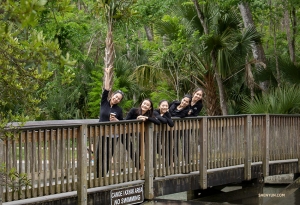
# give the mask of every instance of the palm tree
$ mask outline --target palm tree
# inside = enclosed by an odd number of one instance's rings
[[[206,37],[204,41],[206,48],[203,53],[211,57],[211,66],[214,71],[218,88],[220,101],[220,105],[223,116],[228,114],[226,97],[222,78],[232,74],[241,64],[242,66],[244,60],[251,49],[251,45],[259,39],[259,36],[253,27],[250,27],[243,29],[241,24],[242,20],[235,9],[221,9],[215,2],[210,2],[201,7],[194,2],[195,7],[199,16],[203,18],[199,20],[205,28],[203,33]]]
[[[245,113],[258,114],[264,113],[281,114],[299,114],[300,110],[300,91],[299,86],[295,86],[286,85],[286,86],[270,89],[270,92],[255,96],[254,101],[250,101],[246,99],[244,99],[244,104],[243,108]]]
[[[177,93],[177,97],[186,91],[190,91],[193,86],[201,85],[205,90],[206,95],[205,102],[208,115],[219,115],[221,109],[223,115],[227,115],[227,106],[225,94],[226,94],[223,84],[223,78],[235,72],[243,65],[247,54],[251,51],[251,44],[259,37],[256,31],[250,27],[244,30],[242,26],[242,20],[237,10],[230,9],[228,10],[220,9],[216,3],[208,3],[201,6],[201,15],[197,15],[196,8],[190,4],[184,4],[185,0],[178,0],[177,4],[171,9],[171,14],[165,16],[163,20],[155,25],[155,31],[162,40],[162,44],[150,58],[157,64],[151,64],[153,73],[156,78],[161,77],[172,84]],[[202,15],[203,19],[199,20],[198,16]],[[187,82],[189,81],[189,88],[186,88]],[[145,70],[140,69],[140,73]],[[160,75],[156,75],[159,71]],[[165,75],[160,74],[165,73]]]
[[[124,19],[128,18],[130,16],[130,12],[129,10],[131,5],[133,4],[134,0],[101,0],[96,3],[97,7],[101,14],[101,10],[107,26],[107,32],[105,44],[104,69],[109,67],[114,68],[115,53],[113,37],[113,30],[114,24],[117,20]],[[103,76],[103,79],[109,79],[110,81],[110,87],[114,86],[113,85],[113,68],[110,73],[107,74],[108,78],[105,77],[107,76]]]

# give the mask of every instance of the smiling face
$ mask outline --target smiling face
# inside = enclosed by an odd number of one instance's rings
[[[159,106],[160,113],[163,114],[167,112],[168,110],[168,108],[169,106],[167,101],[162,101]]]
[[[186,97],[184,97],[181,101],[180,105],[182,105],[180,106],[184,108],[188,106],[190,102],[190,98]]]
[[[116,93],[112,96],[111,101],[112,106],[113,105],[117,104],[121,101],[123,96],[121,95],[123,94],[117,93]]]
[[[193,94],[193,99],[192,100],[196,102],[202,99],[203,94],[202,90],[200,90],[196,92]]]
[[[143,114],[147,112],[147,111],[152,109],[152,103],[148,100],[144,100],[141,105],[141,109]]]

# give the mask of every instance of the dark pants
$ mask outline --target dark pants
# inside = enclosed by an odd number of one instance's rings
[[[107,172],[110,170],[111,158],[112,156],[113,158],[114,154],[115,147],[121,137],[121,141],[124,145],[124,136],[122,135],[119,137],[120,136],[112,137],[113,138],[107,137],[101,137],[102,143],[102,148],[98,147],[100,146],[100,143],[98,144],[96,154],[96,167],[97,177],[99,177],[100,165],[100,149],[101,151],[101,160],[102,164],[101,168],[102,172],[102,177],[106,176]],[[133,146],[132,142],[129,143],[130,151],[130,156],[132,160],[133,158],[134,155],[135,157],[135,153],[133,153]],[[127,152],[129,150],[127,141],[130,139],[126,138],[125,147]],[[104,165],[105,163],[106,161],[106,166]],[[111,148],[110,146],[111,143]]]

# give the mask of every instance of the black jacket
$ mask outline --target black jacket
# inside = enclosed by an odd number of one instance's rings
[[[137,119],[138,115],[139,116],[138,112],[138,108],[131,108],[131,109],[128,113],[125,119],[126,120],[132,120]],[[148,121],[153,122],[155,124],[159,125],[160,123],[161,122],[157,119],[155,118],[157,117],[151,117],[147,115],[143,115],[148,117]]]
[[[123,120],[123,115],[122,108],[121,108],[117,105],[110,106],[110,101],[106,98],[108,98],[108,95],[109,91],[108,90],[104,90],[102,94],[101,102],[100,106],[100,117],[99,122],[111,121],[110,120],[110,113],[115,113],[118,120]]]
[[[171,116],[169,112],[164,113],[162,117],[160,114],[160,110],[159,109],[155,109],[154,111],[154,115],[160,122],[164,124],[168,124],[171,127],[175,126],[174,125],[173,120],[172,122]]]
[[[188,116],[198,116],[203,107],[202,100],[198,100],[200,101],[196,101],[198,102],[192,106],[190,106],[190,108],[191,114]]]
[[[178,101],[172,101],[174,102],[170,103],[169,108],[169,113],[170,113],[172,117],[178,117],[183,118],[188,116],[188,113],[190,109],[190,106],[188,106],[180,110],[177,109],[177,106],[181,103]]]

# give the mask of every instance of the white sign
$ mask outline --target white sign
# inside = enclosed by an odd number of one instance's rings
[[[111,190],[111,205],[131,205],[139,203],[142,203],[144,200],[143,186],[142,184],[140,185],[114,190]]]

